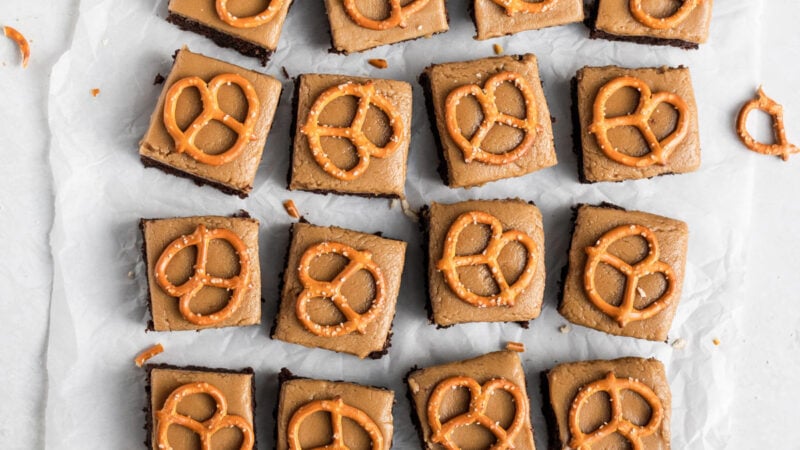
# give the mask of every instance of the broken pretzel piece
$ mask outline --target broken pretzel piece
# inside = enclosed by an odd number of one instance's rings
[[[800,152],[800,148],[788,142],[786,135],[783,114],[783,107],[765,94],[762,88],[759,87],[756,98],[749,101],[742,107],[737,118],[736,128],[739,136],[744,145],[754,152],[770,155],[779,156],[785,161],[793,154]],[[756,109],[761,110],[771,116],[775,143],[767,144],[758,141],[751,135],[747,129],[747,120],[751,112]]]
[[[27,40],[20,32],[13,28],[9,26],[4,26],[3,30],[5,35],[11,39],[17,44],[20,49],[22,57],[22,66],[23,68],[27,67],[29,61],[30,55],[30,48],[29,44]]]

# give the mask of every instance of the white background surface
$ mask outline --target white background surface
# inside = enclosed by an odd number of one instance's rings
[[[0,448],[140,448],[143,400],[142,375],[130,362],[135,352],[158,340],[168,348],[158,361],[236,366],[253,365],[258,369],[260,443],[264,449],[271,445],[274,372],[284,364],[302,375],[337,376],[389,385],[398,390],[398,427],[408,426],[403,386],[397,380],[412,361],[427,366],[493,350],[509,339],[526,341],[529,349],[524,357],[530,380],[557,360],[623,356],[619,351],[667,358],[675,403],[674,440],[677,448],[800,448],[786,424],[797,422],[800,309],[795,303],[798,242],[792,237],[800,211],[793,201],[795,160],[788,163],[744,151],[729,128],[738,107],[761,81],[769,94],[786,105],[790,139],[800,140],[800,131],[790,125],[800,118],[800,93],[794,87],[798,65],[800,4],[790,1],[717,1],[711,43],[697,52],[585,41],[585,29],[577,25],[499,39],[508,53],[531,51],[539,56],[555,127],[559,166],[517,181],[470,191],[449,191],[433,174],[432,140],[416,86],[415,131],[407,192],[415,208],[428,201],[518,195],[537,201],[545,215],[549,272],[544,314],[525,332],[510,326],[466,327],[441,333],[424,324],[415,226],[387,202],[296,194],[281,190],[288,162],[289,95],[285,91],[252,198],[243,202],[139,166],[135,149],[160,89],[149,84],[156,72],[167,74],[173,50],[186,42],[194,50],[257,69],[256,63],[164,23],[164,1],[87,1],[78,3],[38,1],[0,3],[0,23],[17,27],[32,41],[33,57],[28,70],[19,69],[16,46],[0,38],[1,145],[4,163],[0,165],[0,234],[4,257],[0,265],[0,312],[6,320],[0,357],[4,403],[0,411]],[[419,350],[397,338],[388,358],[374,363],[269,341],[265,331],[274,314],[280,260],[288,234],[280,202],[291,196],[312,222],[344,225],[367,231],[383,230],[410,242],[403,297],[409,304],[400,310],[394,330],[436,344]],[[606,200],[688,220],[692,234],[689,278],[672,336],[691,338],[685,351],[615,339],[576,328],[566,337],[554,331],[563,321],[555,311],[555,286],[568,241],[568,208],[573,202]],[[607,63],[632,65],[687,64],[692,68],[700,109],[704,165],[697,174],[610,186],[578,186],[570,150],[567,81],[580,66]],[[138,232],[134,226],[138,217],[231,212],[244,206],[262,220],[262,263],[265,275],[265,327],[172,335],[145,334]],[[311,70],[393,77],[410,80],[431,62],[490,56],[492,43],[471,43],[472,26],[460,11],[464,2],[452,1],[450,32],[432,40],[394,46],[348,57],[328,55],[322,6],[298,3],[290,15],[281,48],[266,72],[278,77],[281,64],[293,74]],[[536,385],[529,390],[539,443],[544,436]],[[367,57],[387,57],[391,69],[380,73],[363,63]],[[395,443],[399,449],[417,446],[415,436],[401,430]],[[358,208],[385,212],[367,219],[348,214]],[[709,398],[686,395],[699,387]],[[459,347],[447,344],[467,339],[472,344]],[[88,92],[95,86],[102,90],[95,100]],[[491,339],[475,339],[478,333],[490,333]],[[234,355],[229,348],[247,349]],[[50,128],[57,134],[51,146]]]

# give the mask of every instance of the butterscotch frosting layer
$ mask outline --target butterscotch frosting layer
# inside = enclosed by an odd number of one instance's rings
[[[299,222],[293,226],[292,238],[283,283],[282,297],[273,338],[310,347],[317,347],[352,354],[362,358],[384,351],[393,320],[405,258],[406,244],[403,242],[334,227],[322,227]],[[299,277],[300,258],[308,249],[323,242],[335,242],[347,245],[360,252],[369,252],[383,275],[383,284],[385,299],[383,306],[376,317],[364,329],[364,333],[355,332],[335,337],[320,336],[309,331],[297,317],[297,300],[306,288]],[[340,290],[350,306],[358,313],[366,313],[374,303],[376,288],[374,277],[364,269],[346,279]],[[313,258],[307,270],[312,279],[324,281],[332,280],[342,272],[350,261],[342,255],[329,254]],[[322,325],[338,325],[346,319],[330,300],[315,298],[306,305],[310,321]]]
[[[261,279],[258,248],[258,221],[254,219],[211,216],[147,220],[142,221],[153,329],[157,331],[170,331],[253,325],[261,322]],[[199,225],[204,225],[208,230],[225,229],[232,231],[246,246],[246,255],[249,260],[249,269],[240,305],[229,317],[212,325],[202,326],[191,323],[179,311],[179,299],[168,294],[159,284],[155,275],[157,262],[169,244],[183,236],[191,235]],[[224,278],[231,278],[241,274],[240,257],[229,243],[219,238],[209,243],[206,270],[208,274]],[[195,272],[197,246],[187,246],[173,258],[166,270],[167,279],[177,287],[188,280]],[[231,292],[218,288],[204,287],[190,301],[192,312],[206,314],[221,310],[230,301]]]
[[[548,395],[555,424],[551,424],[551,432],[556,431],[556,441],[560,444],[557,448],[568,448],[571,437],[569,423],[570,410],[581,388],[604,379],[612,372],[618,380],[632,380],[643,384],[649,390],[656,394],[663,413],[660,424],[654,433],[641,438],[644,449],[666,450],[670,449],[670,429],[671,395],[663,364],[657,360],[631,357],[607,361],[603,360],[578,362],[559,365],[546,373]],[[608,393],[599,392],[589,397],[582,407],[578,422],[583,432],[587,434],[612,421],[612,412]],[[621,396],[621,410],[625,419],[638,426],[644,426],[650,420],[653,409],[642,396],[629,390],[624,390]],[[617,433],[591,444],[592,450],[608,450],[624,448],[630,448],[630,443]]]
[[[510,15],[506,13],[506,9],[493,0],[474,0],[474,19],[477,31],[476,39],[483,40],[529,30],[533,30],[584,21],[584,9],[583,0],[550,0],[550,5],[539,12],[532,13],[520,11]],[[531,3],[526,0],[520,0],[524,2]]]
[[[630,0],[599,0],[599,7],[595,27],[599,30],[616,36],[639,37],[651,37],[661,39],[674,39],[699,44],[705,43],[708,38],[712,14],[713,0],[702,0],[685,19],[675,26],[664,29],[656,29],[645,25],[637,20],[631,12]],[[684,1],[664,0],[657,1],[642,1],[644,12],[656,18],[664,18],[673,15]]]
[[[305,74],[300,77],[297,91],[297,121],[294,140],[291,173],[289,189],[362,195],[404,198],[404,188],[406,176],[412,114],[412,90],[410,84],[401,81],[321,74]],[[370,156],[367,168],[358,178],[350,180],[338,179],[325,170],[313,156],[308,137],[302,130],[308,119],[310,110],[322,93],[345,83],[365,84],[373,83],[376,94],[384,97],[392,106],[406,131],[397,149],[385,158]],[[349,127],[355,116],[360,98],[355,96],[342,96],[330,102],[318,116],[318,124],[339,127]],[[371,104],[361,130],[373,145],[382,147],[388,144],[393,135],[392,125],[388,115]],[[351,141],[341,138],[321,137],[321,147],[334,165],[344,170],[350,170],[358,161],[356,149]]]
[[[413,13],[405,16],[405,26],[398,26],[383,30],[374,30],[360,25],[347,14],[344,5],[344,0],[325,0],[326,8],[330,25],[334,51],[347,54],[362,51],[380,46],[423,37],[430,37],[435,34],[444,32],[448,30],[447,10],[445,0],[416,0],[426,2],[425,6]],[[390,0],[356,0],[355,3],[362,15],[369,19],[379,21],[390,17]]]
[[[254,16],[264,11],[272,3],[280,2],[280,7],[271,20],[263,25],[251,28],[243,28],[230,25],[221,19],[217,12],[216,5],[217,0],[170,0],[168,7],[170,12],[198,22],[204,25],[267,49],[273,51],[277,48],[283,25],[293,0],[228,0],[227,5],[229,11],[236,16],[241,18]]]
[[[615,335],[628,336],[656,341],[666,340],[674,315],[679,303],[684,278],[688,240],[688,226],[681,221],[638,211],[627,211],[608,206],[581,205],[578,209],[569,255],[568,271],[564,283],[563,297],[558,310],[570,322]],[[674,293],[662,311],[650,318],[630,322],[623,326],[592,304],[586,292],[584,276],[588,257],[586,249],[595,245],[602,236],[617,226],[642,225],[652,231],[656,239],[659,252],[659,260],[671,267],[674,275],[672,280]],[[602,298],[609,304],[620,305],[625,291],[626,277],[618,270],[601,263],[594,277],[594,286]],[[662,274],[652,274],[639,279],[635,289],[635,309],[643,309],[661,297],[667,290],[667,280]],[[646,241],[637,235],[618,240],[607,251],[629,264],[637,264],[645,258],[649,251]]]
[[[697,170],[701,162],[698,115],[690,73],[688,68],[652,68],[630,69],[613,66],[599,67],[585,67],[576,74],[577,90],[577,107],[579,120],[582,161],[581,170],[585,181],[592,182],[650,178],[659,175],[685,173]],[[602,87],[613,80],[624,76],[634,77],[646,83],[653,95],[662,92],[675,94],[680,97],[687,106],[686,115],[687,129],[684,137],[676,142],[665,164],[654,164],[644,167],[631,167],[609,158],[602,150],[595,135],[589,131],[590,125],[598,119],[594,117],[594,104]],[[633,127],[615,127],[606,133],[615,150],[626,155],[641,156],[651,151],[640,131]],[[660,103],[646,122],[658,139],[663,140],[676,129],[679,117],[676,108],[666,103]],[[605,103],[605,118],[618,117],[635,111],[641,94],[631,87],[623,87],[614,93]]]
[[[436,125],[446,166],[449,187],[470,187],[501,179],[521,176],[557,164],[550,115],[539,76],[536,57],[531,54],[517,56],[494,57],[471,61],[432,65],[426,69],[424,76],[428,80]],[[452,91],[463,86],[472,84],[483,89],[487,80],[500,72],[511,72],[521,75],[530,87],[537,112],[535,118],[537,129],[536,135],[525,154],[512,163],[496,165],[474,161],[466,162],[464,153],[449,134],[445,110],[447,98]],[[522,131],[508,126],[496,124],[483,141],[480,148],[490,153],[506,153],[518,146],[525,137]],[[496,104],[499,111],[524,120],[526,107],[523,95],[512,83],[501,83],[495,92]],[[484,115],[478,102],[473,98],[464,98],[456,110],[456,119],[463,136],[469,139],[478,128]]]
[[[175,368],[163,368],[155,367],[150,370],[150,407],[152,419],[151,449],[160,450],[156,434],[159,426],[157,412],[162,409],[171,393],[182,386],[195,383],[207,383],[220,391],[227,402],[227,414],[242,417],[254,430],[253,391],[254,381],[252,373],[239,373],[208,370],[186,370]],[[179,402],[177,412],[201,422],[212,416],[218,409],[211,397],[205,394],[196,394],[184,397]],[[171,425],[168,432],[169,443],[174,450],[193,450],[201,447],[198,435],[181,426]],[[242,443],[242,433],[234,428],[221,430],[214,434],[212,440],[215,449],[239,449]]]
[[[271,77],[195,53],[184,48],[178,52],[172,71],[167,78],[151,119],[150,127],[140,143],[139,153],[143,158],[150,159],[173,169],[210,182],[219,184],[235,191],[246,193],[251,190],[278,103],[282,87],[279,81]],[[187,154],[177,153],[175,143],[164,125],[164,109],[167,93],[172,85],[183,78],[195,76],[208,83],[216,76],[229,73],[238,74],[250,82],[256,91],[260,105],[253,133],[253,139],[248,142],[239,156],[230,162],[217,166],[200,163]],[[217,122],[212,122],[202,130],[195,140],[195,144],[209,154],[219,154],[230,148],[238,137],[232,130]],[[203,107],[197,89],[186,89],[179,99],[176,108],[177,125],[185,131],[194,119],[199,116]],[[238,86],[222,86],[217,97],[220,108],[231,116],[243,123],[248,106]]]
[[[413,410],[418,418],[425,449],[440,450],[444,447],[432,441],[432,430],[428,418],[429,399],[439,383],[453,377],[463,376],[472,378],[482,385],[493,379],[501,378],[509,381],[524,391],[523,396],[528,402],[524,372],[518,353],[507,351],[500,351],[462,361],[416,370],[410,373],[407,379],[409,391],[413,401]],[[507,429],[515,417],[517,407],[508,393],[497,390],[489,402],[485,414]],[[486,430],[476,425],[469,425],[457,429],[452,435],[455,444],[462,448],[490,448],[495,442],[494,436]],[[453,389],[449,395],[445,395],[439,408],[441,422],[445,424],[448,420],[469,411],[470,393],[465,389]],[[531,450],[535,448],[529,414],[525,414],[522,428],[513,441],[514,448]]]
[[[347,405],[364,412],[378,428],[383,439],[383,446],[377,448],[390,450],[393,436],[393,420],[392,409],[394,401],[394,393],[389,390],[359,385],[352,383],[299,378],[286,381],[281,384],[277,421],[277,450],[289,450],[289,422],[299,409],[313,402],[340,399]],[[333,442],[333,433],[330,413],[319,411],[308,416],[297,429],[302,448],[320,448]],[[373,450],[372,442],[366,431],[354,421],[346,418],[343,422],[342,432],[344,443],[350,450]]]
[[[521,200],[477,200],[450,204],[432,203],[428,212],[429,229],[428,260],[429,293],[434,324],[441,326],[448,326],[460,323],[477,322],[489,322],[528,321],[540,315],[545,282],[544,239],[541,213],[537,207]],[[442,272],[437,269],[437,264],[442,258],[448,232],[458,217],[472,211],[486,212],[499,220],[504,231],[517,230],[531,237],[536,247],[535,257],[536,263],[532,282],[517,296],[514,306],[477,307],[461,299],[448,284]],[[486,265],[464,266],[458,269],[459,278],[470,291],[480,295],[488,296],[499,293],[497,284]],[[525,248],[516,242],[511,242],[501,251],[498,260],[501,271],[510,286],[521,276],[528,259]],[[456,247],[456,255],[477,254],[486,248],[489,242],[489,228],[483,225],[469,225],[460,234]]]

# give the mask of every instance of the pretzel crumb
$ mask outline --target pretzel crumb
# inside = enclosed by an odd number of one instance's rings
[[[91,94],[93,97],[97,97],[100,93],[101,92],[99,88],[95,88],[91,89]]]
[[[290,199],[283,202],[283,205],[288,215],[292,217],[292,218],[299,219],[301,216],[293,200]]]
[[[674,349],[679,350],[686,348],[687,344],[686,340],[682,338],[676,338],[671,344],[671,345]]]
[[[566,324],[559,326],[559,330],[562,334],[566,334],[570,332],[571,330],[571,329],[570,325]]]
[[[134,361],[137,367],[142,367],[146,361],[159,354],[164,351],[162,344],[158,343],[143,351],[136,356]]]
[[[494,52],[497,56],[498,55],[502,54],[504,50],[503,47],[499,44],[494,44],[493,47]]]
[[[368,63],[374,67],[380,69],[384,69],[388,68],[388,62],[384,59],[379,59],[375,58],[377,59],[370,59],[369,58]]]
[[[12,40],[17,44],[20,50],[22,57],[22,67],[25,68],[27,67],[30,57],[30,46],[27,39],[17,30],[9,26],[4,26],[4,34]]]
[[[400,203],[404,214],[408,217],[415,222],[419,222],[419,213],[412,208],[407,200],[403,199]]]
[[[525,347],[524,343],[517,342],[513,341],[509,341],[506,346],[507,350],[516,352],[521,353],[525,352]]]
[[[127,277],[130,279],[133,279],[135,276],[135,272],[132,270],[127,273]]]
[[[716,338],[715,337],[712,341],[715,346],[719,346],[721,343],[720,339]]]

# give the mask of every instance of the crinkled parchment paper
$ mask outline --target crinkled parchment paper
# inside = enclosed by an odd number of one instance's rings
[[[697,52],[589,40],[582,24],[524,33],[487,42],[475,42],[465,0],[449,1],[451,31],[445,34],[349,56],[328,54],[327,24],[321,0],[298,0],[290,13],[279,48],[268,67],[166,23],[166,1],[83,0],[72,46],[54,68],[49,100],[56,210],[52,241],[55,269],[48,360],[47,446],[51,448],[140,448],[144,436],[144,372],[133,365],[134,354],[158,341],[167,349],[153,361],[237,368],[250,365],[257,370],[257,431],[262,448],[271,447],[277,371],[284,366],[303,376],[339,379],[388,386],[397,392],[395,448],[416,448],[419,444],[411,424],[402,377],[410,367],[445,363],[499,349],[509,340],[525,342],[528,351],[523,354],[537,442],[544,449],[546,439],[538,373],[560,362],[633,355],[658,358],[666,364],[673,394],[672,431],[673,448],[720,448],[729,440],[728,410],[733,389],[726,372],[730,364],[711,342],[732,332],[732,300],[737,296],[743,272],[743,255],[752,179],[751,169],[730,158],[737,143],[729,124],[741,100],[729,92],[749,92],[757,83],[759,55],[750,18],[759,15],[759,2],[715,1],[711,40]],[[306,72],[328,72],[402,79],[415,86],[413,135],[406,192],[414,209],[434,200],[448,202],[474,198],[519,197],[537,202],[544,215],[548,277],[543,314],[526,331],[514,324],[471,324],[438,331],[425,319],[422,259],[417,225],[388,201],[287,192],[284,188],[289,162],[290,95],[292,82],[280,73],[283,65],[291,76]],[[669,338],[686,340],[685,348],[612,336],[575,326],[566,334],[558,329],[567,322],[555,312],[557,285],[569,242],[571,205],[603,201],[677,218],[689,223],[691,238],[684,292]],[[270,340],[267,334],[278,305],[278,280],[291,221],[280,204],[290,197],[312,223],[337,225],[407,240],[409,247],[391,350],[382,360],[370,361]],[[470,190],[450,190],[438,179],[433,139],[416,77],[430,63],[490,57],[494,42],[502,44],[507,54],[531,52],[538,56],[555,129],[559,164],[552,169]],[[252,195],[244,201],[141,166],[136,151],[162,86],[152,85],[156,73],[168,74],[173,52],[181,46],[270,74],[284,82],[284,91]],[[579,185],[571,138],[569,80],[582,65],[683,66],[690,66],[699,107],[703,166],[697,173],[624,183]],[[263,325],[246,328],[174,333],[146,333],[145,279],[138,218],[233,213],[243,207],[262,222],[260,239],[264,305]],[[379,71],[366,63],[367,58],[386,58],[390,69]],[[91,88],[101,89],[98,98],[90,94]]]

